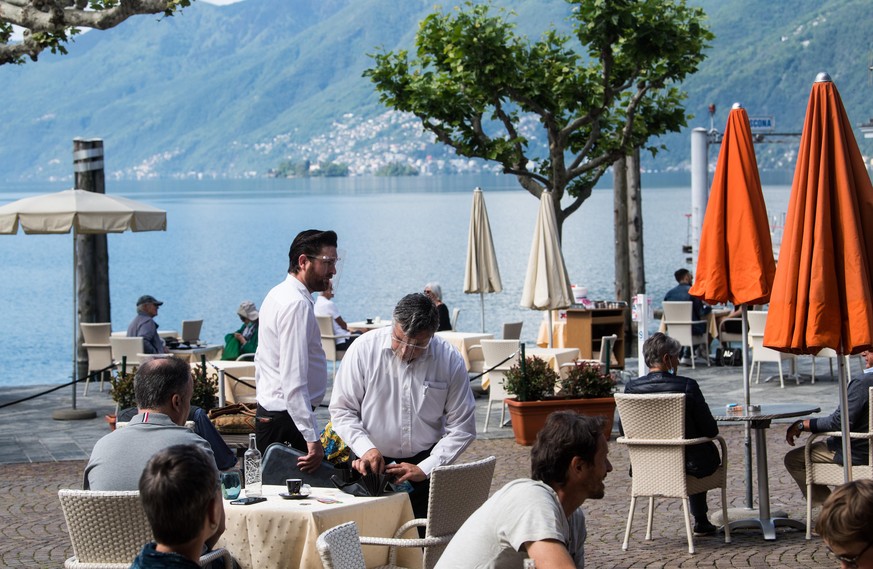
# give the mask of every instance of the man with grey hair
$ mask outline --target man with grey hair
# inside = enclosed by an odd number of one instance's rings
[[[718,426],[707,404],[698,384],[695,380],[677,375],[681,347],[677,340],[662,333],[656,333],[645,341],[643,351],[646,364],[651,370],[648,375],[629,381],[624,389],[627,394],[683,393],[685,397],[685,437],[691,439],[701,437],[715,437],[718,433]],[[685,452],[685,469],[687,474],[700,478],[711,475],[719,467],[720,457],[716,447],[712,442],[688,446]],[[689,496],[689,504],[691,512],[695,519],[693,533],[698,536],[714,534],[718,529],[709,522],[707,514],[706,491]]]
[[[84,473],[83,489],[88,490],[115,491],[138,491],[140,478],[150,458],[159,451],[173,445],[192,444],[199,448],[215,463],[214,455],[208,442],[184,426],[188,417],[193,391],[193,380],[189,363],[177,358],[161,358],[148,361],[138,367],[134,382],[135,396],[138,412],[125,427],[116,430],[103,437],[95,444]],[[224,516],[215,534],[206,542],[211,548],[224,530]]]
[[[147,354],[155,354],[168,353],[164,340],[159,336],[157,324],[153,318],[157,316],[159,308],[163,303],[150,295],[142,295],[137,301],[137,315],[131,322],[128,327],[127,332],[128,337],[143,337],[143,352]]]
[[[475,438],[475,405],[464,362],[458,351],[442,338],[434,336],[440,321],[435,304],[422,293],[405,295],[395,307],[392,325],[363,335],[350,346],[336,376],[330,406],[333,428],[358,458],[352,462],[352,467],[360,473],[385,473],[393,477],[396,483],[410,482],[413,488],[410,497],[416,517],[426,517],[430,473],[434,467],[453,463]]]

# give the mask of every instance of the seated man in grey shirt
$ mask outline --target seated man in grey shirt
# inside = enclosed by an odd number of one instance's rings
[[[436,569],[464,568],[477,569],[513,569],[522,567],[524,558],[534,559],[537,567],[569,569],[584,569],[584,543],[587,535],[584,514],[580,506],[587,499],[601,499],[604,495],[604,479],[612,468],[607,456],[607,442],[603,432],[603,419],[599,417],[586,417],[570,411],[558,411],[549,416],[531,451],[531,477],[510,482],[490,498],[468,518],[452,539],[436,565]]]
[[[214,456],[208,442],[184,426],[188,416],[193,390],[193,380],[188,363],[176,358],[162,358],[146,362],[138,368],[135,378],[135,396],[138,412],[125,427],[110,433],[99,440],[94,447],[84,473],[83,488],[88,490],[134,491],[139,489],[139,481],[146,464],[155,453],[170,446],[182,444],[194,444],[204,451],[214,464]],[[207,543],[210,548],[224,531],[223,517],[219,528]]]

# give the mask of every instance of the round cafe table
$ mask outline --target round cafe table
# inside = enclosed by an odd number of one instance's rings
[[[715,421],[746,422],[754,432],[758,485],[758,517],[728,522],[730,529],[757,527],[761,528],[765,540],[776,540],[775,527],[782,526],[805,530],[805,525],[800,521],[791,519],[784,515],[771,515],[770,506],[768,469],[767,462],[766,430],[770,427],[772,420],[788,418],[803,417],[819,412],[821,408],[806,404],[763,404],[753,411],[740,406],[729,412],[725,411],[721,414],[714,414]]]

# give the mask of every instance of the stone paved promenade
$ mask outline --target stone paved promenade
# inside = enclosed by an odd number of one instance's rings
[[[52,421],[51,410],[69,405],[70,387],[42,398],[0,410],[0,476],[8,490],[0,505],[0,567],[32,567],[59,568],[72,552],[57,497],[58,488],[81,488],[81,475],[86,459],[95,441],[109,430],[101,416],[114,410],[110,399],[92,387],[88,397],[79,397],[79,406],[98,410],[98,419],[75,422]],[[697,554],[688,555],[679,501],[661,500],[656,507],[654,541],[644,542],[645,514],[639,507],[629,550],[622,553],[621,546],[627,515],[630,485],[627,452],[612,440],[609,453],[615,470],[607,478],[605,499],[585,503],[589,524],[586,567],[595,568],[753,567],[794,568],[837,567],[828,557],[819,537],[806,542],[801,531],[779,529],[777,541],[764,541],[759,532],[748,530],[734,531],[732,544],[725,544],[722,537],[696,538]],[[800,365],[801,385],[787,380],[785,389],[780,389],[778,379],[753,386],[753,403],[813,403],[829,413],[837,403],[837,389],[827,376],[810,385],[808,359]],[[514,444],[509,428],[498,429],[493,415],[488,437],[477,440],[463,458],[473,459],[494,454],[498,459],[493,489],[528,473],[529,448]],[[787,447],[784,438],[785,424],[777,424],[768,431],[770,486],[772,508],[786,510],[790,516],[803,521],[806,506],[797,488],[789,478],[780,460]],[[710,405],[716,408],[742,400],[741,368],[704,367],[693,370],[684,366],[679,372],[698,379]],[[729,478],[728,499],[732,508],[744,506],[744,475],[741,427],[726,425],[721,430],[729,445]],[[37,388],[0,389],[0,405],[36,392]],[[710,493],[709,503],[711,513],[719,509],[718,494]],[[478,425],[483,425],[485,398],[479,398]],[[775,363],[768,365],[762,373],[776,373]],[[858,359],[853,360],[853,372],[859,372]],[[828,366],[819,360],[819,373]]]

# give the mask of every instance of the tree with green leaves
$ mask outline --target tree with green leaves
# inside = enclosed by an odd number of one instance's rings
[[[539,199],[543,191],[551,191],[559,225],[589,197],[595,184],[616,160],[644,147],[654,153],[658,148],[647,143],[653,137],[682,128],[687,119],[682,103],[685,97],[677,84],[697,69],[713,36],[703,24],[703,10],[687,6],[684,0],[568,0],[573,36],[549,29],[535,42],[517,34],[504,9],[494,16],[491,5],[468,3],[450,13],[436,11],[422,21],[416,36],[416,55],[412,59],[405,50],[374,53],[375,65],[363,73],[373,81],[384,105],[415,114],[436,138],[463,156],[481,158],[501,164],[504,172],[515,175],[522,187]],[[574,198],[565,208],[560,205],[565,192]],[[534,129],[545,142],[533,144]]]
[[[23,64],[27,58],[35,62],[43,50],[48,49],[53,53],[67,54],[66,44],[84,28],[104,30],[115,27],[131,16],[145,14],[161,14],[168,16],[189,5],[194,0],[0,0],[0,64]],[[22,28],[23,37],[19,42],[14,39],[15,26]]]

